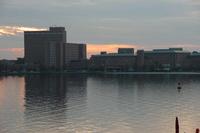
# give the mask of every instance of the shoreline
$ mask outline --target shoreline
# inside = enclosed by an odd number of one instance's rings
[[[16,76],[33,75],[38,75],[55,74],[65,74],[63,75],[72,74],[91,74],[108,75],[200,75],[200,72],[108,72],[96,71],[90,72],[92,71],[70,71],[68,72],[14,72],[0,73],[0,76]]]

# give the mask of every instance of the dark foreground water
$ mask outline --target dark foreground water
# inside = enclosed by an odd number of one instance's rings
[[[52,75],[38,76],[12,77],[0,77],[0,133],[174,133],[174,126],[175,116],[179,116],[181,128],[181,132],[193,133],[195,128],[200,127],[200,76],[196,75],[166,75],[162,75],[116,76],[97,76],[75,75],[70,75],[60,76]],[[177,91],[177,82],[181,82],[183,89],[179,92]]]

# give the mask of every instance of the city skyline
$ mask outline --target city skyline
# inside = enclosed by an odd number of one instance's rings
[[[88,43],[88,56],[95,54],[101,51],[105,51],[113,52],[117,50],[117,47],[132,47],[136,49],[150,49],[157,48],[180,47],[191,51],[200,49],[200,36],[199,38],[200,29],[196,28],[200,26],[200,3],[196,0],[154,0],[150,2],[138,0],[124,0],[126,1],[114,0],[101,1],[93,0],[79,0],[75,1],[69,0],[65,1],[61,0],[56,1],[48,0],[27,2],[24,0],[15,1],[11,0],[4,0],[0,2],[0,17],[2,18],[0,24],[0,58],[12,59],[18,56],[23,56],[23,30],[43,30],[55,24],[58,26],[65,26],[68,33],[68,41],[73,42]]]

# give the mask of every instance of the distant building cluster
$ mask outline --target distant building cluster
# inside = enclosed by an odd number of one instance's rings
[[[101,52],[101,54],[97,55],[93,55],[90,59],[90,66],[89,64],[90,69],[94,70],[115,71],[199,71],[200,69],[200,53],[196,52],[193,52],[185,51],[181,48],[158,49],[155,49],[151,51],[137,50],[137,51],[136,55],[133,48],[119,48],[117,53],[111,53]]]
[[[66,31],[64,27],[51,27],[46,31],[24,31],[24,51],[25,55],[24,58],[19,58],[16,60],[0,60],[0,72],[21,71],[37,71],[37,72],[49,70],[58,71],[56,70],[77,71],[77,70],[92,71],[124,72],[145,71],[200,71],[200,53],[195,51],[191,53],[191,52],[183,50],[183,48],[154,49],[152,51],[138,50],[135,52],[134,48],[119,48],[117,53],[108,53],[105,51],[101,51],[100,54],[93,55],[87,60],[87,51],[86,44],[75,43],[71,43],[67,42],[67,35]]]

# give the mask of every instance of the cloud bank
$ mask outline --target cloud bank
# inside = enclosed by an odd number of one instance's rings
[[[44,28],[29,27],[17,26],[0,26],[0,36],[13,36],[18,34],[19,33],[23,33],[25,31],[39,31],[48,30]]]

